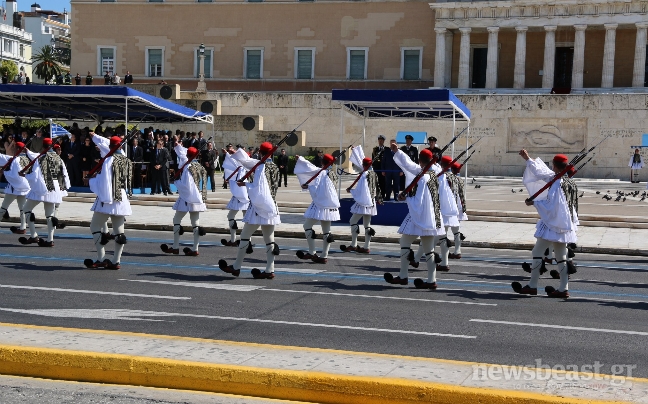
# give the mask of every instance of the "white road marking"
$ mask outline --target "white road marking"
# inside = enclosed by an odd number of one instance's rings
[[[262,286],[248,285],[216,284],[200,282],[202,283],[180,282],[164,281],[142,280],[117,279],[121,281],[138,282],[179,286],[183,286],[192,287],[246,292],[256,290],[276,292],[295,293],[323,295],[340,296],[367,298],[410,301],[439,303],[460,304],[486,306],[497,306],[497,304],[491,303],[466,302],[435,299],[427,299],[400,297],[382,296],[333,292],[309,291],[291,290],[267,288]]]
[[[304,322],[287,321],[238,317],[204,315],[134,310],[121,309],[23,309],[0,308],[1,311],[13,312],[51,317],[105,319],[132,320],[140,320],[146,317],[184,317],[246,322],[262,323],[324,328],[339,329],[388,333],[446,337],[468,339],[476,339],[476,336],[418,331],[400,330],[377,328],[350,326]]]
[[[90,290],[65,289],[61,288],[54,288],[30,286],[18,285],[0,285],[0,288],[17,289],[40,290],[44,291],[65,292],[73,293],[92,294],[102,295],[125,296],[133,297],[156,298],[160,299],[183,300],[190,300],[192,297],[165,296],[161,295],[137,294],[120,292],[96,291]]]
[[[422,302],[447,303],[454,304],[480,305],[481,306],[497,306],[497,304],[489,303],[468,302],[458,301],[453,301],[433,299],[424,299],[400,297],[382,296],[358,294],[352,294],[333,292],[304,291],[294,290],[288,290],[264,288],[263,291],[285,292],[290,293],[316,294],[319,295],[346,296],[352,297],[371,298],[393,300],[415,301]]]
[[[234,291],[247,292],[263,288],[263,286],[247,285],[223,284],[210,283],[200,282],[184,282],[162,281],[143,280],[131,279],[117,279],[121,281],[137,282],[169,285],[213,289]]]
[[[586,331],[607,333],[635,335],[644,336],[648,336],[648,332],[633,331],[612,329],[607,329],[583,327],[579,327],[559,325],[543,324],[528,323],[516,322],[502,321],[479,319],[471,319],[470,322],[475,322],[496,324],[524,326],[528,327],[547,328],[562,330],[567,330]]]

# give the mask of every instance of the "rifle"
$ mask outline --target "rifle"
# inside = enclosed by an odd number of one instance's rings
[[[341,158],[351,146],[348,147],[348,148],[344,150],[336,157],[334,159],[331,163],[329,163],[321,168],[318,172],[302,185],[302,188],[306,186],[311,182],[322,172],[327,169],[334,164],[336,160]]]
[[[567,167],[558,173],[539,190],[533,195],[525,200],[525,202],[531,202],[552,185],[559,179],[563,177],[567,173],[577,164],[583,160],[586,156],[600,145],[604,141],[612,135],[608,135],[588,150],[584,152],[585,149],[576,155],[570,162]],[[589,160],[579,167],[579,169],[583,167]]]
[[[237,181],[237,186],[244,186],[244,181],[255,171],[258,166],[262,164],[275,153],[279,146],[280,146],[294,136],[296,139],[297,135],[296,132],[298,128],[302,126],[312,115],[312,112],[302,123],[292,130],[281,140],[265,155],[261,158],[259,162],[246,173],[246,175]],[[296,141],[293,145],[297,143]]]
[[[413,180],[406,188],[405,190],[399,193],[398,198],[400,200],[405,198],[406,194],[408,194],[414,187],[417,183],[425,174],[431,167],[433,165],[437,162],[437,158],[435,154],[433,156],[429,163],[425,166],[424,166],[422,170]]]
[[[27,171],[33,166],[38,159],[46,154],[53,146],[53,145],[48,147],[35,158],[28,163],[19,173],[20,176],[24,176],[26,172]]]
[[[227,182],[238,172],[241,167],[242,166],[238,166],[232,173],[225,181],[226,182]]]
[[[595,155],[593,155],[586,161],[582,164],[574,171],[570,174],[569,175],[570,178],[574,177],[578,171],[579,171],[588,163],[593,159]]]
[[[460,169],[468,162],[468,161],[476,152],[477,151],[473,151],[460,166],[459,170]]]
[[[97,163],[88,173],[85,177],[86,179],[94,177],[97,174],[101,172],[102,167],[105,160],[110,157],[132,138],[134,137],[139,130],[137,126],[126,136],[125,136],[119,144],[112,147],[106,155],[100,159]]]
[[[188,158],[187,162],[184,163],[182,167],[177,170],[174,175],[174,181],[179,179],[185,167],[191,163],[198,155],[196,155],[190,159]],[[205,143],[200,147],[199,152],[203,150],[206,145],[211,141],[212,137],[209,137]]]
[[[17,156],[23,151],[27,149],[33,138],[33,137],[25,144],[24,148],[20,149],[20,151],[17,151],[7,162],[4,166],[0,168],[0,172],[2,172],[6,170],[9,170],[11,165]]]
[[[471,149],[482,139],[481,136],[478,140],[471,145],[465,150],[457,156],[454,160],[449,163],[449,167],[450,167]],[[447,171],[442,171],[436,176],[439,177],[445,173]]]

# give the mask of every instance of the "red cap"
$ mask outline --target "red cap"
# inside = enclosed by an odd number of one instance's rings
[[[372,164],[372,159],[367,157],[362,160],[362,162],[363,166],[367,166],[371,164]]]
[[[333,163],[335,159],[331,154],[324,154],[323,159],[323,164],[325,165],[329,165]]]
[[[54,144],[53,147],[54,150],[59,149],[62,147],[58,144]]]
[[[265,156],[266,155],[272,151],[273,147],[272,143],[268,142],[262,142],[260,146],[260,150],[261,154]]]
[[[459,162],[455,162],[452,164],[452,168],[455,169],[460,170],[462,166]]]
[[[199,153],[198,149],[197,149],[194,147],[189,147],[187,150],[187,157],[190,159],[192,159],[196,157]]]
[[[116,136],[112,136],[110,139],[110,145],[111,147],[119,145],[122,141],[122,140],[120,137]]]
[[[22,142],[16,142],[16,147],[20,149],[24,149],[25,148],[25,144]]]
[[[568,157],[566,155],[562,154],[557,154],[553,159],[554,162],[561,163],[565,163],[565,165],[568,161]]]
[[[50,138],[43,138],[43,142],[42,140],[43,146],[44,146],[48,147],[52,145],[52,139]]]
[[[433,157],[433,155],[431,151],[427,149],[423,149],[419,154],[419,159],[423,158],[424,159],[431,160]]]
[[[453,159],[449,156],[446,155],[441,158],[441,160],[440,164],[443,166],[449,166]]]

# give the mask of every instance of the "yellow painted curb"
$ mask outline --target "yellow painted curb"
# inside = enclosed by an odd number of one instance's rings
[[[90,382],[133,385],[223,393],[267,398],[337,404],[393,403],[400,404],[421,402],[451,404],[459,403],[500,404],[558,404],[610,403],[610,401],[596,401],[561,398],[531,393],[456,386],[391,378],[348,376],[317,372],[280,370],[231,365],[225,365],[113,354],[0,345],[0,374]]]

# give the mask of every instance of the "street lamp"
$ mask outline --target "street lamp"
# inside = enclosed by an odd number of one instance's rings
[[[203,43],[201,43],[198,49],[199,55],[199,80],[198,85],[196,91],[199,92],[206,92],[206,84],[204,80],[204,69],[205,51],[205,47]]]

